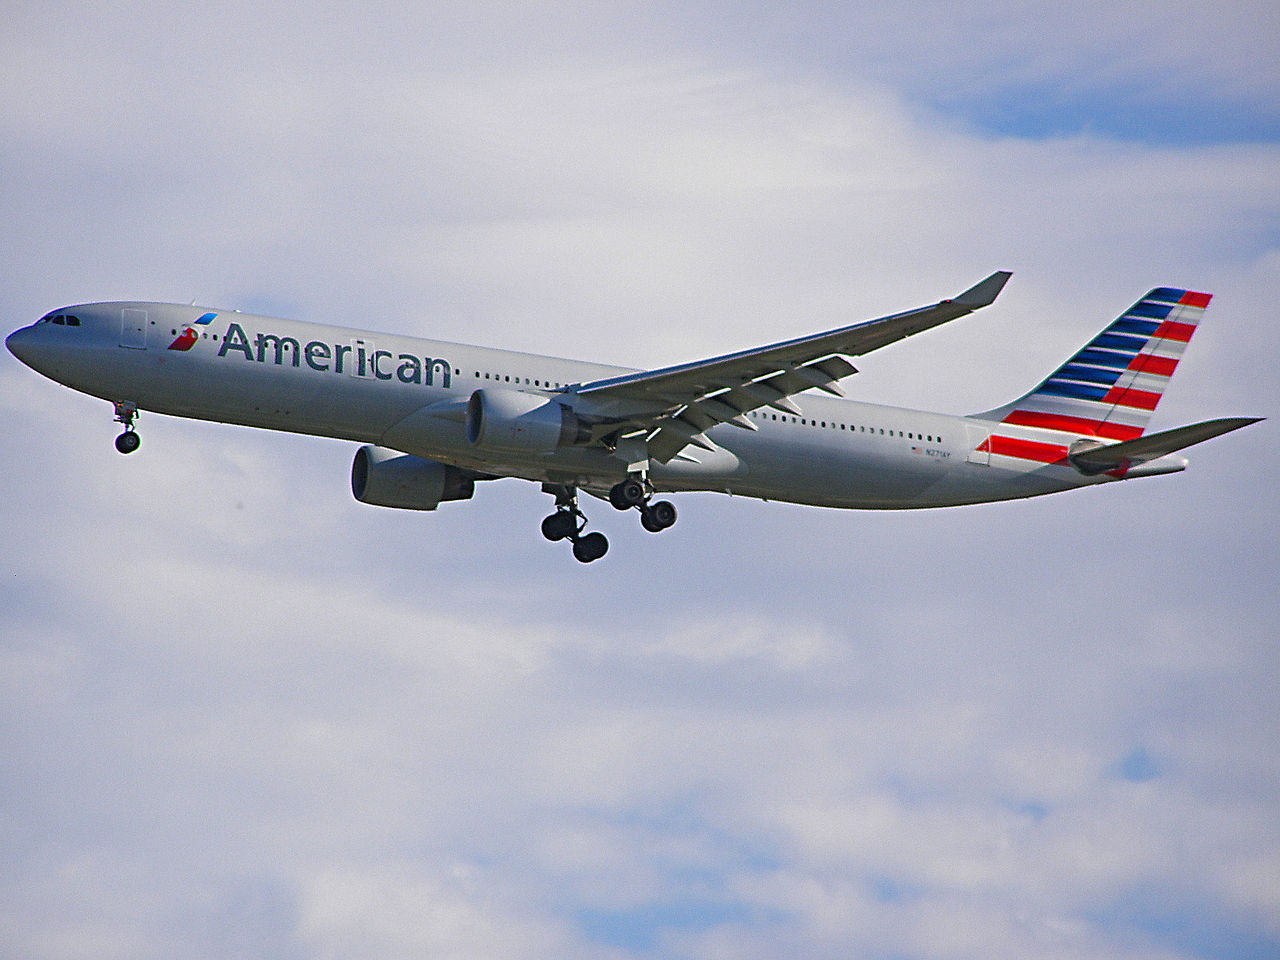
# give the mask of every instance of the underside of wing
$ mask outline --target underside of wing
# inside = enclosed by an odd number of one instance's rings
[[[617,410],[596,428],[602,439],[644,441],[649,458],[665,463],[689,447],[714,449],[704,433],[716,424],[727,423],[752,431],[757,427],[745,414],[765,405],[789,413],[799,412],[790,397],[814,388],[843,397],[838,381],[857,372],[847,357],[859,356],[967,314],[993,302],[1011,274],[1000,270],[952,300],[829,331],[701,361],[576,385],[568,390],[596,408]],[[683,456],[696,460],[696,451]]]

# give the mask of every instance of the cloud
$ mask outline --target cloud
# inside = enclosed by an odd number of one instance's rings
[[[528,483],[482,483],[474,500],[416,516],[350,501],[350,445],[143,415],[141,453],[117,457],[108,405],[48,384],[6,356],[0,366],[6,464],[0,525],[10,558],[0,583],[1,842],[11,861],[0,936],[27,956],[735,956],[1234,957],[1265,952],[1279,940],[1273,570],[1277,560],[1267,423],[1197,449],[1187,473],[1056,498],[917,514],[845,513],[704,495],[680,497],[680,524],[656,538],[599,502],[587,512],[615,543],[604,562],[582,568],[535,530],[551,502]],[[996,267],[1018,272],[997,306],[867,359],[849,387],[858,398],[967,413],[1021,394],[1152,284],[1187,284],[1218,295],[1158,415],[1162,426],[1274,408],[1276,149],[1264,136],[1185,145],[1070,120],[1053,137],[972,121],[989,102],[1048,83],[1078,106],[1125,90],[1126,109],[1175,104],[1193,87],[1226,111],[1268,100],[1267,71],[1228,71],[1214,49],[1263,60],[1267,10],[1174,17],[1090,9],[1012,17],[1004,6],[873,14],[841,8],[565,11],[523,5],[348,9],[319,4],[287,17],[261,8],[149,8],[122,25],[91,11],[18,10],[4,45],[0,156],[6,170],[3,311],[15,327],[62,303],[122,297],[186,300],[640,366],[677,362],[875,316],[954,294]],[[1160,71],[1170,48],[1202,52]]]

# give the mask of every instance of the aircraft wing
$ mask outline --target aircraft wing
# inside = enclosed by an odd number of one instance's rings
[[[714,448],[703,434],[718,423],[728,423],[753,431],[757,427],[742,414],[765,405],[794,414],[799,410],[788,398],[813,387],[843,397],[837,381],[858,372],[845,356],[858,356],[970,313],[992,303],[1012,274],[1000,270],[952,300],[841,328],[705,360],[575,385],[568,392],[598,401],[616,401],[652,412],[627,418],[618,436],[647,440],[649,457],[665,463],[690,444],[710,450]]]

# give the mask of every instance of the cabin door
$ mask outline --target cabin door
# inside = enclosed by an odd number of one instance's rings
[[[123,309],[122,313],[120,339],[119,343],[122,348],[137,349],[147,349],[147,336],[148,318],[147,311],[134,309]]]
[[[989,425],[981,421],[966,420],[965,425],[968,449],[967,462],[985,466],[990,466],[990,451],[988,442],[991,431]]]

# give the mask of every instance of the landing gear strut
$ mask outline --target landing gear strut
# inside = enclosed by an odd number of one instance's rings
[[[640,511],[642,528],[650,532],[657,533],[673,525],[678,517],[675,506],[669,501],[650,502],[654,492],[651,485],[646,480],[635,477],[629,477],[610,488],[609,498],[612,505],[620,511],[635,508]]]
[[[141,442],[140,436],[135,432],[134,423],[139,412],[135,403],[125,401],[114,403],[115,413],[115,421],[124,425],[124,432],[115,438],[115,448],[122,454],[128,454],[137,450]]]
[[[573,543],[573,556],[582,563],[589,563],[604,556],[608,549],[608,541],[604,534],[597,532],[584,534],[586,518],[579,508],[576,487],[555,484],[544,484],[543,490],[556,496],[556,512],[543,519],[540,530],[549,541],[568,539]]]

